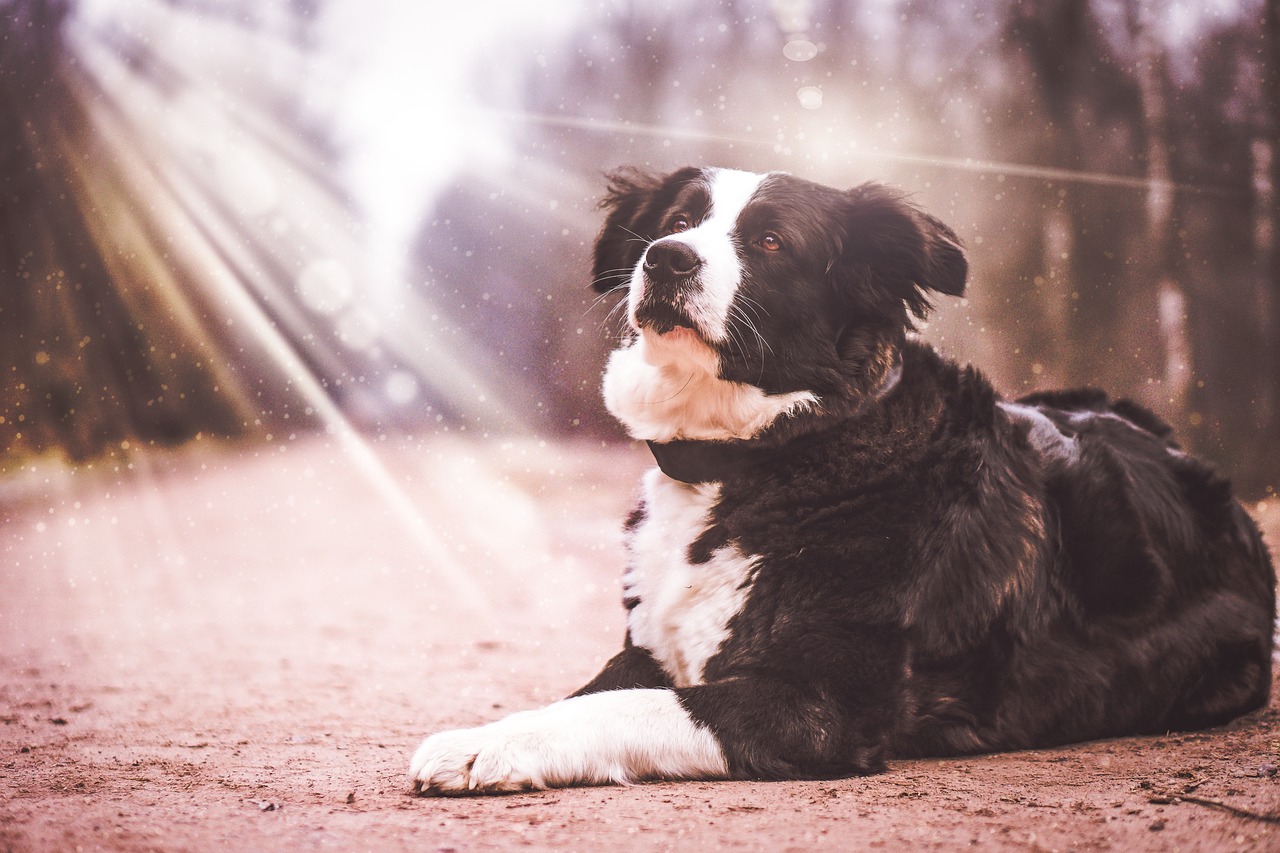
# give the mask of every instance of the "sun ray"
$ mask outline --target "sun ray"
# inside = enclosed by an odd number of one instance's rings
[[[891,151],[880,148],[859,146],[849,150],[850,156],[881,160],[921,164],[951,170],[1031,178],[1057,182],[1118,187],[1146,191],[1154,187],[1228,197],[1242,196],[1240,190],[1216,185],[1164,182],[1141,177],[965,157],[953,157],[904,151]],[[619,135],[642,136],[720,143],[774,149],[778,144],[777,139],[764,139],[677,126],[592,118],[583,116],[542,114],[515,110],[484,110],[486,114],[511,122]]]

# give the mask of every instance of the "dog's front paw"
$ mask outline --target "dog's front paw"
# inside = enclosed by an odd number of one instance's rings
[[[477,728],[442,732],[426,739],[413,756],[410,766],[410,780],[415,792],[425,795],[457,795],[525,791],[546,788],[547,783],[537,761],[533,744],[522,742],[529,739],[496,723]]]
[[[645,779],[726,778],[729,769],[716,736],[693,721],[672,691],[664,689],[629,689],[576,696],[533,711],[521,712],[478,728],[442,732],[428,738],[415,753],[410,764],[410,783],[416,792],[428,795],[451,795],[523,791],[565,786],[624,783]]]

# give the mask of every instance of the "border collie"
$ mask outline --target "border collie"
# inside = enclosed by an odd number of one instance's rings
[[[944,359],[910,334],[936,294],[962,295],[969,265],[954,231],[881,184],[839,191],[784,174],[687,168],[662,177],[627,171],[612,176],[594,258],[596,290],[624,292],[628,327],[604,374],[604,402],[635,439],[648,441],[656,460],[626,527],[629,560],[622,582],[628,627],[623,650],[569,699],[478,727],[428,737],[411,760],[411,784],[421,794],[469,794],[641,780],[830,778],[881,771],[889,757],[938,756],[1040,747],[1103,737],[1215,726],[1267,703],[1270,685],[1276,578],[1261,537],[1221,476],[1177,447],[1166,424],[1139,406],[1088,389],[1003,399],[980,372]]]

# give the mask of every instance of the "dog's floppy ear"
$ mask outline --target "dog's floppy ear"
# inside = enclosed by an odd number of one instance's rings
[[[927,290],[953,296],[963,296],[968,274],[968,261],[958,236],[941,221],[907,201],[900,192],[877,183],[868,183],[850,190],[842,257],[845,262],[862,268],[874,286],[882,287],[903,301],[916,317],[924,317],[931,308]]]
[[[657,176],[634,169],[622,169],[608,175],[608,186],[599,208],[608,211],[605,223],[597,237],[594,249],[592,287],[601,294],[626,283],[649,243],[655,239],[668,205],[681,187],[702,174],[697,168],[685,168],[665,176]]]

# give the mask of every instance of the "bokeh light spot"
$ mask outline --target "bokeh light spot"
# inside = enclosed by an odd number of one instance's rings
[[[307,306],[318,313],[325,315],[335,315],[349,304],[354,294],[354,284],[351,274],[343,264],[333,258],[322,258],[309,263],[298,277],[298,293]]]
[[[823,103],[823,94],[820,88],[812,86],[806,86],[801,88],[797,92],[797,96],[802,107],[806,109],[815,110],[821,107]]]
[[[784,56],[789,60],[799,62],[806,62],[815,58],[819,52],[817,45],[805,38],[794,38],[786,43],[783,49]]]
[[[407,405],[417,398],[419,391],[419,385],[417,379],[411,374],[402,370],[391,371],[384,382],[384,390],[389,400],[394,404],[401,406]]]

